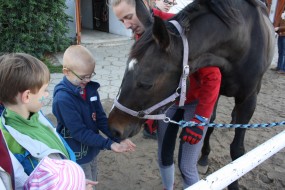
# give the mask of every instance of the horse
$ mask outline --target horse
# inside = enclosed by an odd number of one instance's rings
[[[264,3],[258,0],[196,0],[166,22],[157,17],[151,17],[143,4],[140,0],[136,0],[136,10],[137,16],[146,28],[141,38],[132,45],[121,86],[108,120],[110,129],[116,137],[124,139],[138,134],[146,118],[153,118],[162,110],[166,110],[173,102],[173,94],[182,92],[182,87],[178,87],[183,73],[183,56],[185,52],[183,37],[176,29],[170,21],[173,20],[179,23],[188,42],[188,59],[186,60],[190,70],[190,74],[203,67],[212,66],[219,67],[222,77],[219,95],[234,97],[235,104],[231,114],[231,123],[245,124],[249,122],[256,108],[257,96],[260,90],[263,76],[270,65],[273,58],[275,40],[274,29],[268,17],[268,11]],[[230,154],[233,161],[245,153],[244,140],[246,129],[242,128],[236,128],[234,138],[230,146]],[[205,137],[201,156],[199,163],[207,163],[210,147],[210,136],[214,129],[209,128]],[[227,189],[238,189],[238,180],[229,185]],[[217,101],[210,122],[213,122],[216,116]]]

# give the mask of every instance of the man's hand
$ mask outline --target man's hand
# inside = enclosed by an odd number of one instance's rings
[[[184,141],[189,143],[193,145],[198,143],[202,138],[203,134],[204,126],[196,126],[194,127],[187,127],[183,128],[181,134],[180,133],[180,138]],[[195,119],[193,119],[194,122],[199,123],[201,123]]]

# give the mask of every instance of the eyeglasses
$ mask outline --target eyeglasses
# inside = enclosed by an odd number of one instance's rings
[[[80,76],[73,71],[73,70],[66,68],[64,69],[67,69],[73,73],[76,77],[82,81],[85,80],[91,80],[96,74],[94,71],[91,75],[81,76]]]
[[[170,6],[178,4],[175,2],[177,1],[174,1],[172,2],[168,0],[164,0],[163,2],[169,4]]]

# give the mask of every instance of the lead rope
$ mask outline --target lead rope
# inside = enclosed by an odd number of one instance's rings
[[[285,125],[285,121],[268,123],[264,123],[246,124],[228,124],[204,123],[198,123],[200,124],[190,121],[186,121],[182,120],[178,122],[174,121],[167,117],[167,118],[164,119],[165,124],[166,123],[173,123],[178,125],[182,128],[189,127],[202,126],[220,128],[268,128],[278,126]]]

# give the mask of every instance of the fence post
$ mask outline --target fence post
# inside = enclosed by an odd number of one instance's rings
[[[218,190],[222,189],[226,187],[233,182],[238,179],[270,157],[285,147],[285,130],[278,134],[249,152],[227,165],[203,179],[191,186],[185,189],[188,190]]]

